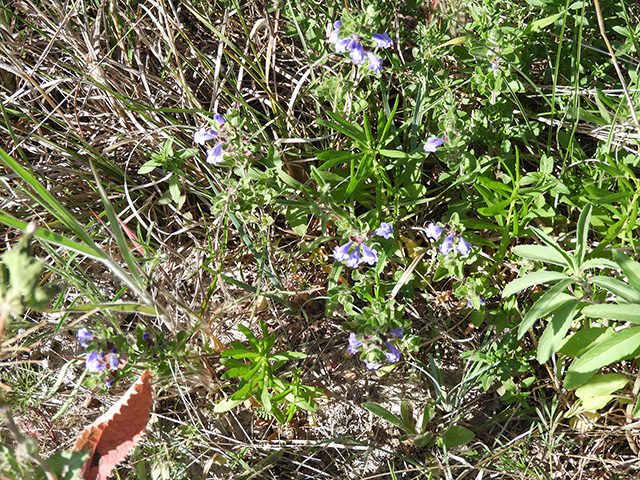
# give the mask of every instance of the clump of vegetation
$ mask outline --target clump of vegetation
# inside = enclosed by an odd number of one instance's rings
[[[525,1],[446,4],[420,1],[320,2],[200,2],[189,0],[157,5],[126,1],[108,3],[15,2],[0,9],[1,221],[5,244],[0,266],[1,455],[2,478],[87,478],[103,451],[71,452],[74,438],[144,373],[146,409],[151,381],[155,392],[154,411],[144,437],[118,469],[119,478],[409,478],[636,478],[638,447],[630,425],[640,416],[638,358],[640,349],[640,264],[637,258],[640,154],[639,91],[640,11],[638,5]]]

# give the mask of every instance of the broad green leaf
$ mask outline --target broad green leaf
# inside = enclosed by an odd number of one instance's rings
[[[484,216],[491,217],[502,212],[506,214],[506,207],[512,203],[512,199],[507,199],[499,202],[488,207],[483,207],[478,209],[478,213]]]
[[[559,308],[554,314],[543,334],[539,339],[536,358],[542,364],[548,361],[552,354],[556,352],[558,347],[566,335],[574,319],[580,303],[576,302],[574,303],[568,303]]]
[[[611,327],[596,327],[592,328],[587,328],[579,330],[564,339],[557,351],[570,357],[579,357],[581,356],[595,345],[615,335],[615,330]]]
[[[179,203],[180,197],[180,189],[181,185],[180,178],[174,174],[169,180],[169,190],[171,198],[174,203]]]
[[[408,431],[402,421],[385,408],[377,404],[367,402],[362,404],[362,406],[381,418],[396,426],[403,431]]]
[[[579,265],[583,263],[586,251],[588,235],[592,210],[593,206],[589,205],[581,212],[578,222],[577,229],[577,236],[575,257]]]
[[[596,411],[603,407],[611,400],[616,397],[613,393],[623,388],[629,383],[630,380],[619,374],[607,374],[603,375],[597,375],[590,379],[587,383],[576,389],[575,395],[582,400],[582,404],[575,412],[576,414],[586,411]]]
[[[549,246],[535,245],[520,245],[513,248],[514,253],[522,257],[537,261],[540,261],[557,265],[570,269],[571,267],[571,263],[555,249]]]
[[[599,343],[585,353],[581,357],[576,358],[568,370],[565,379],[564,386],[568,389],[574,389],[584,384],[602,367],[616,363],[623,360],[632,358],[640,354],[640,327],[633,327],[618,332],[613,336]]]
[[[628,302],[635,303],[640,303],[640,292],[634,289],[626,283],[616,278],[601,276],[595,276],[590,279],[590,282],[614,294]]]
[[[538,299],[526,314],[518,330],[518,339],[521,339],[539,318],[543,318],[557,310],[565,304],[576,300],[575,296],[564,293],[563,291],[568,285],[572,283],[571,279],[562,280],[546,292]]]
[[[531,23],[526,27],[524,31],[524,35],[528,35],[532,33],[535,33],[544,28],[554,23],[567,13],[564,11],[559,13],[537,20]]]
[[[443,436],[441,440],[442,445],[449,449],[466,443],[470,441],[474,438],[474,434],[469,430],[463,427],[453,425],[455,426],[450,427],[447,431]]]
[[[577,270],[577,266],[573,255],[569,255],[555,240],[545,233],[542,229],[535,227],[530,227],[530,230],[543,242],[548,246],[554,249],[559,255],[563,257],[569,266],[575,271]]]
[[[613,249],[612,254],[614,259],[618,264],[627,278],[631,286],[635,289],[640,292],[640,264],[634,261],[629,257],[619,250]]]
[[[413,439],[414,446],[421,447],[425,446],[430,443],[433,437],[433,433],[431,432],[426,432],[415,436]]]
[[[502,294],[503,298],[507,297],[532,286],[540,284],[552,283],[560,280],[569,278],[566,274],[558,272],[548,271],[538,271],[519,278],[509,283],[504,289]]]
[[[580,270],[583,271],[593,268],[598,268],[602,269],[606,268],[611,269],[618,269],[619,267],[616,263],[610,260],[602,258],[593,258],[586,261],[580,265]]]
[[[630,322],[640,324],[640,303],[605,304],[595,304],[584,307],[582,311],[586,316],[599,319],[608,319],[617,320],[623,322]]]

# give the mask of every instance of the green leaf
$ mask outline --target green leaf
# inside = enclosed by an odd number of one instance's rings
[[[548,246],[554,249],[558,254],[564,258],[566,262],[573,270],[577,270],[577,266],[575,262],[575,257],[571,256],[559,245],[548,235],[541,229],[536,227],[530,227],[530,230],[543,242]]]
[[[640,324],[640,303],[607,304],[601,304],[589,305],[583,308],[583,314],[589,317],[601,319],[601,318],[636,323]]]
[[[413,438],[413,442],[415,446],[419,447],[423,447],[429,444],[431,441],[433,437],[433,433],[431,432],[426,432],[417,435]]]
[[[557,349],[566,335],[575,317],[580,302],[568,303],[559,308],[554,314],[543,334],[539,339],[536,358],[542,364],[548,361],[551,356]]]
[[[52,470],[57,476],[58,480],[74,480],[82,478],[80,473],[85,462],[92,452],[86,450],[80,451],[71,451],[61,450],[46,459],[46,463],[50,466]]]
[[[587,383],[576,389],[575,395],[582,400],[581,407],[574,412],[579,413],[586,411],[596,411],[603,407],[611,400],[616,397],[612,394],[623,388],[629,383],[630,380],[619,374],[607,374],[603,375],[597,375],[590,379]]]
[[[607,259],[601,258],[593,258],[586,261],[580,265],[580,270],[583,271],[594,268],[598,268],[605,269],[603,268],[613,269],[617,269],[619,268],[618,264]]]
[[[307,358],[307,355],[301,352],[290,352],[292,351],[273,355],[269,356],[270,361],[271,360],[294,360]]]
[[[595,345],[615,335],[615,330],[611,327],[594,327],[579,330],[564,339],[557,351],[570,357],[579,357],[581,356]]]
[[[159,166],[162,166],[162,162],[161,162],[157,160],[150,160],[146,162],[138,169],[138,174],[145,174],[149,173]]]
[[[599,343],[589,350],[579,358],[576,358],[568,370],[565,379],[564,386],[568,389],[574,389],[586,383],[600,368],[624,360],[632,358],[640,354],[640,327],[633,327],[619,331],[613,336]]]
[[[463,427],[457,426],[454,425],[448,429],[441,439],[441,443],[448,449],[464,444],[470,441],[474,438],[474,434],[469,430]]]
[[[590,279],[590,282],[614,294],[628,302],[635,303],[640,303],[640,292],[639,292],[631,287],[626,283],[616,278],[601,276],[595,276]]]
[[[234,400],[230,399],[226,399],[218,403],[214,408],[214,413],[223,413],[228,411],[232,409],[246,400],[244,399],[236,399]]]
[[[374,403],[367,402],[362,404],[362,406],[381,418],[396,426],[403,431],[407,432],[407,429],[403,422],[394,415],[389,411],[383,407]]]
[[[300,206],[288,206],[286,210],[286,217],[289,224],[291,228],[295,233],[301,237],[303,237],[306,235],[308,222],[308,209]]]
[[[542,295],[534,304],[526,314],[518,330],[518,339],[522,338],[538,319],[544,317],[558,309],[566,303],[577,300],[574,296],[562,292],[568,285],[572,283],[572,279],[566,279],[561,281]]]
[[[550,283],[569,278],[566,274],[558,272],[548,271],[538,271],[519,278],[509,283],[503,291],[502,296],[507,297],[532,286],[541,284]]]
[[[169,180],[169,190],[171,198],[175,204],[179,203],[180,197],[181,182],[177,174],[173,174]]]
[[[412,434],[416,434],[416,428],[409,407],[409,403],[405,401],[401,401],[401,417],[402,421],[405,426],[405,431],[406,431]]]
[[[592,210],[592,206],[588,205],[581,213],[578,221],[577,230],[577,237],[575,255],[577,261],[580,266],[583,263],[586,251],[589,228]]]
[[[619,250],[613,250],[612,253],[614,259],[618,264],[627,278],[631,286],[636,290],[640,292],[640,264],[634,261],[622,252]]]
[[[513,248],[513,252],[518,255],[525,258],[537,261],[540,261],[557,265],[570,269],[571,267],[571,263],[555,249],[551,247],[539,245],[520,245]]]

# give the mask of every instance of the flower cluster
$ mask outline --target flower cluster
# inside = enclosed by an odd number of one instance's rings
[[[394,344],[390,343],[396,337],[401,339],[403,335],[403,328],[391,329],[386,335],[383,335],[383,342],[389,351],[383,351],[384,355],[390,363],[396,363],[400,361],[401,353],[399,349]],[[375,339],[380,335],[357,335],[351,331],[348,342],[348,352],[354,354],[367,349],[376,344]],[[373,358],[363,358],[364,363],[369,370],[376,370],[380,368],[381,364]]]
[[[107,344],[107,351],[94,351],[88,352],[85,358],[85,365],[88,372],[96,373],[106,371],[108,376],[106,383],[107,388],[112,387],[117,377],[116,371],[126,365],[127,359],[125,354],[118,354],[118,349],[112,344]],[[83,327],[78,330],[77,337],[80,343],[85,349],[89,347],[89,341],[93,340],[94,336],[88,329]]]
[[[193,142],[200,145],[205,145],[206,142],[216,139],[218,140],[215,146],[208,148],[206,162],[215,165],[223,161],[224,161],[223,148],[224,139],[220,135],[225,126],[226,121],[223,116],[219,114],[215,114],[214,119],[218,124],[218,131],[209,128],[203,127],[194,133]]]
[[[348,266],[352,268],[356,268],[364,262],[372,266],[378,261],[379,255],[377,250],[369,247],[365,243],[365,238],[361,236],[351,236],[348,243],[335,247],[334,252],[334,257],[336,261],[346,261]],[[391,237],[394,231],[392,225],[388,223],[382,222],[380,226],[372,234],[383,237],[387,239]],[[355,243],[355,248],[351,248]]]
[[[450,231],[439,247],[440,253],[446,256],[455,249],[462,255],[465,256],[469,254],[471,250],[471,243],[466,240],[459,235],[455,235]],[[435,241],[439,240],[446,229],[431,222],[424,231],[427,237]]]
[[[333,29],[328,38],[329,43],[334,44],[337,53],[341,53],[350,52],[350,57],[354,64],[359,65],[364,64],[368,59],[368,68],[375,73],[381,73],[382,69],[382,59],[374,53],[368,49],[366,50],[362,43],[362,37],[355,35],[340,38],[340,29],[343,25],[342,20],[336,20],[333,25]],[[388,48],[393,44],[393,40],[389,37],[388,33],[376,33],[372,35],[375,46],[374,48],[380,48],[384,49]]]

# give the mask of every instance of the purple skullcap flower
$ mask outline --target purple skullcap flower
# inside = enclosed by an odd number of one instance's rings
[[[392,329],[390,332],[391,335],[394,336],[401,338],[403,337],[403,328],[399,328],[395,329]]]
[[[151,338],[150,334],[146,333],[144,333],[142,337],[143,340],[146,341],[151,340]]]
[[[385,49],[390,47],[393,43],[393,41],[389,36],[387,32],[383,33],[385,34],[381,34],[377,33],[373,34],[373,38],[376,43],[376,47]]]
[[[485,302],[482,296],[480,296],[480,300],[479,304],[484,306]],[[472,300],[468,298],[467,306],[470,307],[474,306],[473,305],[471,301]]]
[[[87,328],[83,327],[77,331],[77,337],[80,343],[84,348],[88,348],[88,341],[93,339],[93,335]]]
[[[217,114],[214,115],[214,120],[220,124],[222,124],[226,123],[226,121],[222,115],[217,113]]]
[[[204,127],[195,132],[193,140],[195,144],[204,145],[208,141],[213,139],[217,137],[218,133],[211,129],[207,129]]]
[[[104,356],[104,353],[93,352],[89,352],[86,357],[85,360],[86,369],[90,372],[97,372],[102,371],[105,367],[104,363],[101,362]]]
[[[471,250],[471,244],[467,241],[464,238],[460,237],[457,244],[456,248],[461,255],[465,256],[469,254]]]
[[[449,235],[443,242],[440,246],[440,252],[444,255],[446,255],[453,250],[454,235]]]
[[[367,263],[370,265],[374,265],[378,260],[378,254],[377,250],[369,248],[366,244],[361,244],[362,255],[360,263]]]
[[[105,386],[108,388],[110,388],[114,385],[115,381],[116,380],[108,380],[105,382]]]
[[[433,153],[435,152],[437,147],[441,146],[444,142],[444,140],[440,138],[430,137],[429,137],[426,142],[424,146],[424,152],[427,153]]]
[[[109,355],[109,359],[108,360],[109,366],[111,369],[115,369],[118,367],[119,363],[119,359],[117,355],[118,351],[117,348],[114,347]]]
[[[361,258],[360,257],[360,248],[358,245],[351,253],[348,258],[347,265],[352,268],[357,268],[362,262]]]
[[[328,38],[329,42],[334,44],[334,45],[338,42],[339,38],[339,36],[338,38],[340,28],[343,24],[341,20],[336,20],[333,25],[333,29]]]
[[[367,56],[364,51],[363,46],[360,41],[355,41],[355,44],[351,50],[350,56],[354,64],[359,65],[365,62]]]
[[[379,369],[381,365],[377,363],[371,362],[367,361],[369,360],[364,360],[365,366],[366,364],[367,369],[372,370],[377,370]]]
[[[347,51],[348,47],[352,41],[353,40],[349,37],[345,38],[342,38],[337,40],[335,44],[335,49],[337,53],[343,53]]]
[[[375,230],[374,230],[373,234],[375,235],[384,237],[386,239],[390,238],[393,235],[394,231],[393,226],[389,223],[381,222],[380,226]]]
[[[389,362],[394,363],[395,363],[399,362],[401,353],[399,349],[397,347],[393,346],[387,342],[385,342],[390,351],[391,352],[385,352],[385,355],[389,361]]]
[[[375,73],[381,73],[382,69],[382,59],[373,53],[371,52],[367,52],[367,57],[369,60],[368,68],[374,72]]]
[[[358,352],[357,347],[361,345],[362,342],[356,338],[356,334],[353,332],[351,332],[349,338],[348,342],[349,342],[348,352],[354,354]]]
[[[349,257],[349,251],[351,247],[352,243],[351,241],[341,246],[336,246],[334,250],[334,259],[337,261],[342,261],[340,262],[347,260]]]
[[[207,163],[215,165],[224,161],[224,158],[222,152],[222,144],[220,143],[214,147],[207,150],[207,156],[206,161]]]
[[[444,227],[437,225],[432,222],[427,226],[426,231],[426,233],[425,231],[427,237],[433,239],[431,240],[437,241],[440,237],[444,231]]]

